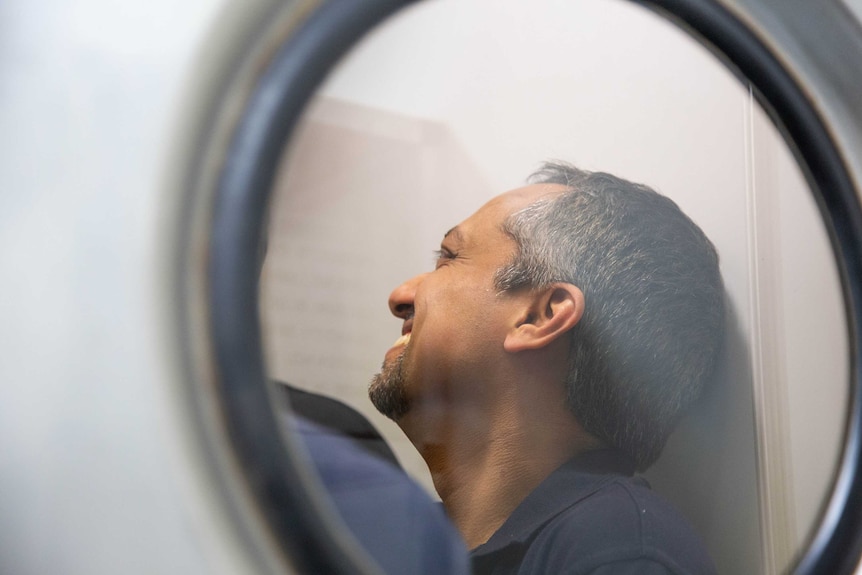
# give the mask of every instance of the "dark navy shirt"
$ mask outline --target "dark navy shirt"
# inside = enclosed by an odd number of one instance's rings
[[[690,575],[715,574],[715,568],[701,541],[686,520],[667,502],[652,491],[644,479],[632,477],[634,467],[614,450],[599,450],[586,453],[569,461],[554,472],[529,494],[491,538],[471,552],[475,575],[535,574],[572,575],[662,574]]]

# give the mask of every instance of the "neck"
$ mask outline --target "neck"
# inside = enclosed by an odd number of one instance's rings
[[[471,549],[487,541],[531,491],[564,462],[580,453],[600,446],[599,442],[583,430],[560,402],[556,407],[529,410],[524,407],[531,404],[514,400],[500,402],[502,408],[484,415],[473,410],[462,414],[456,409],[448,409],[437,416],[415,409],[399,423],[427,463],[436,488],[450,517]]]

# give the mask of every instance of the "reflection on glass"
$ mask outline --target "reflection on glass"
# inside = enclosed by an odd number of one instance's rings
[[[372,407],[366,387],[403,326],[387,311],[387,296],[406,279],[430,270],[442,235],[495,195],[520,186],[542,160],[557,158],[647,184],[673,199],[704,231],[718,249],[731,315],[726,357],[717,383],[672,436],[659,461],[646,474],[656,492],[671,500],[698,530],[721,573],[775,572],[784,569],[806,540],[829,490],[841,440],[848,368],[846,332],[837,274],[825,231],[807,189],[784,144],[745,90],[713,57],[673,27],[638,7],[611,1],[526,3],[511,1],[427,2],[403,12],[361,44],[321,89],[285,162],[272,214],[269,255],[263,278],[263,308],[272,377],[348,403],[374,424],[410,475],[435,494],[425,463],[401,431]]]

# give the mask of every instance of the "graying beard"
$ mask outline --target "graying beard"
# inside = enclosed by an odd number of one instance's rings
[[[369,397],[372,403],[379,412],[396,422],[409,411],[410,403],[406,395],[403,369],[404,349],[390,366],[384,362],[380,373],[376,374],[369,385]]]

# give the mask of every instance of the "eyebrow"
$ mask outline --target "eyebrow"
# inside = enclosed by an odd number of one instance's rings
[[[457,225],[446,232],[443,237],[444,240],[451,236],[454,241],[458,243],[464,243],[464,237],[463,233]]]

